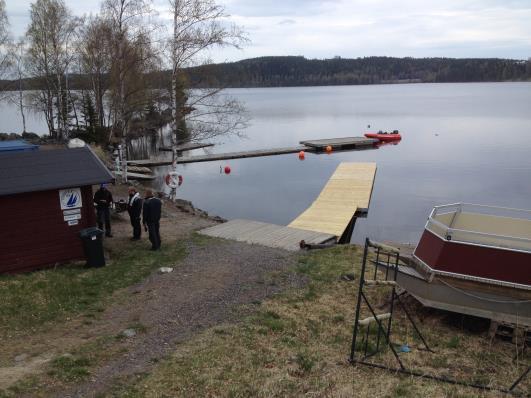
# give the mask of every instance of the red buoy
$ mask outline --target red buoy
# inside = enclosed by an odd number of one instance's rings
[[[230,166],[226,165],[228,166],[225,166],[224,170],[225,174],[230,174],[231,170]]]
[[[304,160],[305,158],[305,153],[304,151],[300,151],[298,155],[298,156],[300,160]]]
[[[326,149],[326,153],[330,154],[331,153],[333,149],[332,146],[328,145],[327,147],[326,145],[325,151]]]

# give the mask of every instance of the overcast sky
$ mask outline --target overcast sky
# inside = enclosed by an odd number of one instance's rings
[[[327,0],[223,0],[218,2],[224,5],[233,22],[243,27],[251,42],[241,51],[228,49],[212,52],[210,56],[215,62],[230,61],[246,58],[271,55],[303,55],[309,58],[328,58],[336,56],[352,58],[372,55],[426,57],[440,56],[449,57],[497,57],[523,59],[531,58],[531,0]],[[30,0],[5,0],[12,31],[15,36],[23,34],[29,21],[29,10]],[[99,0],[66,0],[66,4],[77,15],[99,12]],[[167,0],[154,0],[161,19],[167,18],[165,11]]]

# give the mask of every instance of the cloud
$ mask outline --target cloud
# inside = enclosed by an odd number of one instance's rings
[[[277,25],[291,25],[296,24],[296,21],[292,19],[285,19],[277,23]]]
[[[230,20],[243,27],[248,33],[251,43],[242,51],[227,48],[207,54],[216,62],[269,55],[304,55],[310,58],[329,58],[335,56],[352,57],[376,55],[424,57],[431,56],[462,57],[501,57],[525,59],[531,56],[531,0],[401,0],[400,2],[388,0],[218,0],[231,15]],[[29,10],[30,0],[8,0],[7,10],[15,36],[23,34],[29,21]],[[99,11],[99,2],[83,0],[68,0],[67,4],[78,15]],[[168,6],[168,0],[154,0],[161,19],[167,17],[164,13]]]

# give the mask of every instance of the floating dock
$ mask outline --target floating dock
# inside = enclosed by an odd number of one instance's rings
[[[371,196],[376,172],[376,163],[341,163],[311,206],[287,226],[282,226],[248,220],[233,220],[198,232],[208,236],[235,240],[244,242],[289,250],[299,250],[299,244],[303,239],[307,245],[322,244],[332,242],[348,242],[352,233],[356,215],[368,211]]]
[[[345,137],[343,138],[336,138],[324,139],[312,140],[300,141],[300,144],[310,147],[314,148],[319,151],[324,151],[327,146],[331,146],[333,150],[363,149],[366,149],[372,147],[377,144],[380,140],[362,137]]]
[[[188,157],[178,157],[179,164],[238,159],[280,155],[296,153],[302,151],[315,153],[325,151],[327,146],[331,146],[333,151],[348,150],[358,150],[375,149],[378,140],[360,137],[346,137],[342,138],[337,138],[301,141],[298,146],[276,148],[214,154],[201,155]],[[163,166],[172,165],[172,160],[156,160],[147,159],[143,160],[129,160],[128,164],[140,166]],[[187,144],[177,147],[178,151],[183,151],[182,147]],[[201,144],[204,148],[213,144]],[[200,145],[198,144],[189,144],[192,145]]]
[[[291,222],[288,226],[319,232],[328,233],[342,237],[357,212],[368,212],[376,171],[376,163],[341,163],[329,180],[317,198],[308,209]]]

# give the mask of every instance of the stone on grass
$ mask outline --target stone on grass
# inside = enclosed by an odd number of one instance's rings
[[[341,274],[341,279],[345,281],[351,281],[355,280],[355,275],[352,273],[346,273],[342,275]]]
[[[123,336],[130,338],[135,336],[136,335],[136,331],[133,329],[125,329],[122,333]]]
[[[159,268],[159,270],[160,275],[161,274],[170,273],[173,271],[173,268],[169,267],[163,267]]]
[[[14,358],[15,362],[22,362],[26,360],[29,356],[29,355],[24,353],[19,355],[18,355]]]

